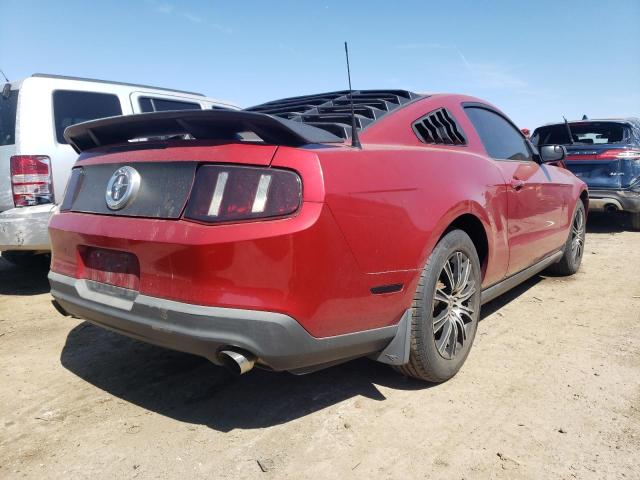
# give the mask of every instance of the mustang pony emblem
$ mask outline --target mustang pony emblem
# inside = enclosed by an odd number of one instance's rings
[[[133,168],[128,166],[124,166],[115,171],[108,182],[105,197],[106,203],[109,209],[114,210],[118,210],[123,208],[133,200],[139,191],[141,181],[139,173]]]

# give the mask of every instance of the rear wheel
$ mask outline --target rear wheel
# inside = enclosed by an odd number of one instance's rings
[[[408,364],[395,368],[402,373],[421,380],[432,382],[443,382],[454,376],[465,362],[475,337],[480,310],[480,264],[474,244],[466,233],[460,230],[455,230],[446,234],[435,247],[421,275],[412,306],[410,356]]]
[[[584,206],[582,201],[578,201],[573,217],[571,229],[566,243],[564,247],[564,254],[559,262],[550,266],[548,270],[553,273],[566,276],[575,274],[580,266],[584,251],[585,238],[586,234],[586,218]]]

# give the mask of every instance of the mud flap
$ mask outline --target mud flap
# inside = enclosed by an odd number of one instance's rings
[[[369,358],[379,362],[391,365],[404,365],[409,362],[411,325],[411,309],[407,309],[403,315],[400,321],[395,335],[386,348],[379,353],[373,355]]]

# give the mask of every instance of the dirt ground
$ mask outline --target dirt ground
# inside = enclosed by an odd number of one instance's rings
[[[386,366],[362,359],[303,377],[255,370],[237,379],[202,359],[143,344],[57,314],[50,303],[45,269],[19,269],[0,259],[0,478],[299,478],[330,479],[334,478],[561,479],[640,478],[640,233],[629,232],[621,218],[594,217],[590,220],[584,262],[579,274],[571,278],[537,277],[484,307],[477,339],[465,366],[453,380],[434,387],[403,378]]]

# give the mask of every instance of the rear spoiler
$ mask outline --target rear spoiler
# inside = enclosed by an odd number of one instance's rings
[[[131,140],[151,137],[181,135],[188,134],[196,139],[217,140],[237,140],[239,133],[252,132],[266,143],[279,145],[292,146],[320,143],[344,143],[343,139],[325,130],[302,123],[260,113],[226,110],[183,111],[156,112],[112,117],[80,123],[67,127],[64,132],[65,139],[78,153],[101,146],[125,143]]]

